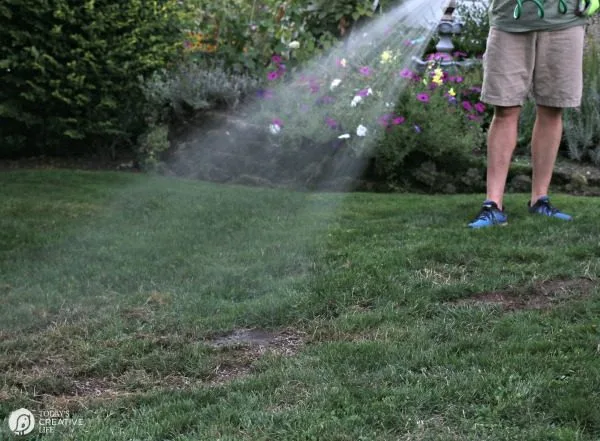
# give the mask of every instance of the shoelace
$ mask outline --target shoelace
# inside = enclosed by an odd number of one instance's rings
[[[558,208],[553,207],[548,200],[546,200],[540,202],[537,210],[541,210],[544,215],[552,216],[559,212]]]
[[[487,219],[495,220],[495,215],[493,211],[494,207],[490,206],[484,205],[481,209],[476,219],[477,220],[489,220]]]

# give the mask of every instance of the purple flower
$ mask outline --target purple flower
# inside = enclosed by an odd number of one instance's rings
[[[278,64],[282,62],[282,60],[281,56],[277,55],[273,55],[271,59],[271,60],[274,64]]]
[[[480,121],[480,117],[478,115],[470,114],[466,116],[468,117],[467,118],[472,121]]]
[[[359,69],[360,74],[364,75],[365,76],[370,76],[372,72],[370,67],[366,66],[364,66],[360,68]]]
[[[471,103],[468,101],[463,101],[462,104],[463,109],[469,112],[473,111],[473,107]]]
[[[413,77],[415,74],[410,69],[406,68],[405,68],[401,70],[399,74],[401,78],[413,78]]]
[[[405,117],[401,116],[397,116],[399,117],[395,117],[392,121],[392,124],[397,125],[403,124],[405,121]]]
[[[281,73],[278,71],[272,71],[267,74],[267,78],[269,81],[273,81],[278,79],[280,77]]]
[[[421,127],[420,126],[415,124],[414,127],[415,132],[417,133],[421,133],[422,131]]]
[[[283,121],[279,118],[273,118],[272,120],[272,124],[276,126],[283,127]]]
[[[269,89],[262,89],[256,92],[257,96],[257,97],[262,99],[267,100],[272,99],[274,95],[273,91]]]
[[[326,117],[325,120],[325,122],[329,128],[334,129],[338,127],[339,125],[337,121],[332,118],[328,117]]]
[[[363,97],[363,98],[368,96],[369,94],[369,89],[361,89],[357,94],[358,96]]]
[[[436,52],[438,53],[433,53],[428,56],[427,60],[430,61],[448,61],[452,60],[452,59],[451,55],[443,52]]]
[[[475,86],[473,86],[468,89],[474,93],[481,93],[482,90],[481,87]]]
[[[394,115],[388,114],[384,114],[378,118],[378,123],[382,126],[387,127],[389,124],[390,120],[393,116]]]
[[[424,103],[428,103],[430,99],[430,98],[429,94],[425,93],[420,93],[416,95],[417,99],[418,100]]]
[[[465,79],[461,76],[458,76],[454,77],[454,82],[457,83],[462,83],[464,80]]]
[[[481,113],[485,112],[486,108],[484,104],[481,102],[479,102],[474,105],[475,110],[479,113]]]
[[[453,54],[454,57],[459,58],[464,57],[462,58],[467,57],[468,54],[462,51],[455,51]]]
[[[316,94],[319,93],[320,89],[320,85],[316,83],[311,83],[309,86],[309,88],[312,94]]]

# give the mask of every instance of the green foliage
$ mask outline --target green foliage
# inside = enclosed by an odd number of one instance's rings
[[[421,83],[403,90],[395,110],[395,114],[404,116],[406,123],[390,126],[376,150],[376,159],[378,171],[382,177],[392,184],[410,185],[415,184],[430,191],[440,191],[453,192],[466,188],[473,190],[480,186],[482,178],[476,173],[465,174],[475,165],[473,153],[479,151],[485,141],[481,127],[483,105],[477,101],[478,95],[477,88],[470,88],[462,84],[451,88],[456,97],[448,96],[449,87],[424,88]],[[427,102],[419,102],[417,95],[422,100]]]
[[[168,137],[169,131],[168,126],[164,125],[151,125],[145,133],[139,137],[137,144],[138,163],[142,169],[147,171],[156,170],[160,162],[160,154],[169,148],[169,141]]]
[[[258,89],[259,81],[246,74],[227,71],[221,64],[201,63],[196,60],[186,60],[173,69],[156,71],[144,86],[144,92],[149,104],[149,111],[154,112],[165,107],[169,108],[168,115],[152,115],[153,120],[171,119],[171,117],[182,118],[196,111],[212,109],[216,107],[222,107],[233,111],[247,94]]]
[[[488,0],[481,0],[468,4],[464,2],[459,3],[456,13],[459,15],[464,27],[461,34],[455,37],[454,42],[457,50],[464,52],[472,56],[481,56],[485,51],[489,31]]]
[[[180,48],[180,21],[184,13],[183,7],[175,0],[88,1],[60,0],[5,0],[0,10],[0,101],[1,136],[19,140],[20,145],[12,147],[33,152],[55,153],[65,146],[73,151],[84,146],[113,144],[139,133],[144,124],[139,109],[143,98],[138,78],[147,76],[175,58]]]
[[[269,0],[261,1],[233,0],[226,2],[216,2],[209,0],[194,0],[190,2],[197,11],[197,18],[190,26],[188,37],[185,43],[189,53],[198,58],[218,60],[224,63],[225,68],[260,76],[263,72],[266,64],[273,54],[288,54],[289,68],[307,61],[326,50],[350,32],[352,25],[358,21],[373,15],[371,0],[311,0],[291,1]],[[294,52],[290,51],[290,43],[298,43],[299,47]]]
[[[598,69],[600,62],[600,48],[596,42],[590,39],[589,45],[585,51],[583,68],[584,72],[584,88],[582,102],[580,108],[565,110],[564,123],[564,136],[569,156],[573,159],[581,161],[588,160],[596,165],[600,165],[600,73]]]

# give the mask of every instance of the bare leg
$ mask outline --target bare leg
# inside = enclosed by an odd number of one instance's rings
[[[495,107],[494,116],[488,132],[487,165],[487,199],[495,202],[501,210],[503,206],[503,197],[508,173],[512,156],[517,142],[519,117],[521,109],[520,107],[497,107]]]
[[[532,185],[531,204],[535,203],[541,196],[547,195],[553,172],[555,162],[562,137],[562,109],[558,108],[542,106],[537,106],[536,120],[534,126],[532,137]]]

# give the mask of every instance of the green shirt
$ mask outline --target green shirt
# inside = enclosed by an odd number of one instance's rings
[[[518,32],[541,31],[556,30],[565,29],[574,26],[587,24],[587,18],[578,17],[575,13],[575,9],[579,0],[565,0],[567,7],[567,12],[564,14],[559,11],[559,0],[538,0],[539,3],[543,4],[544,14],[543,18],[538,17],[538,8],[535,2],[531,0],[527,0],[522,3],[521,14],[519,19],[514,19],[514,11],[518,4],[517,0],[491,0],[489,9],[490,25],[506,32]]]

